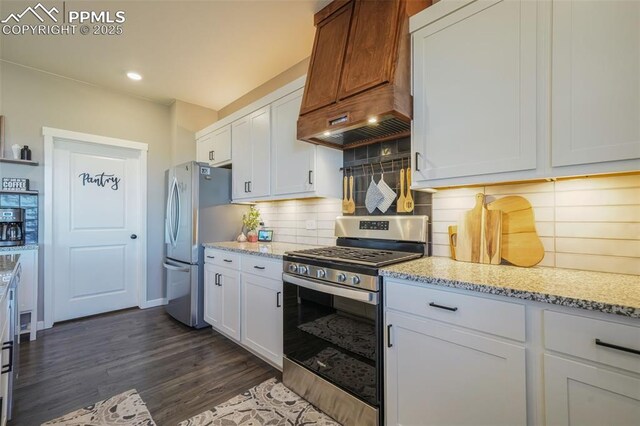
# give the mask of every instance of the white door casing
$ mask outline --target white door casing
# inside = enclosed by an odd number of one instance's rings
[[[146,299],[146,166],[147,145],[140,143],[43,127],[45,142],[45,190],[44,194],[45,218],[45,328],[52,327],[53,322],[135,306],[145,307]],[[132,234],[138,235],[136,239],[131,238]]]

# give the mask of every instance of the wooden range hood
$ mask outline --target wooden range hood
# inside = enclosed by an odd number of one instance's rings
[[[314,18],[316,33],[297,128],[298,139],[310,142],[344,149],[402,137],[410,135],[412,112],[412,97],[410,91],[410,64],[411,52],[409,28],[409,17],[430,5],[432,0],[335,0],[317,13]]]

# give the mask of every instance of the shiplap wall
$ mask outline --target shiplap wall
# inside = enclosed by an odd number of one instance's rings
[[[309,199],[307,200],[294,200],[258,203],[256,206],[261,213],[262,219],[266,227],[274,231],[273,240],[277,242],[285,242],[320,245],[335,245],[334,230],[335,218],[341,215],[341,199]],[[315,221],[315,229],[307,229],[307,221]]]
[[[509,195],[519,195],[525,197],[533,205],[537,230],[545,249],[545,256],[540,265],[545,266],[640,275],[640,174],[622,176],[579,178],[540,183],[529,183],[443,190],[433,194],[433,256],[450,256],[447,227],[456,223],[462,213],[474,207],[476,193],[483,192],[487,197],[487,202]]]

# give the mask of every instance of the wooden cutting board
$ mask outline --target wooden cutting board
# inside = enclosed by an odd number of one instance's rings
[[[503,259],[517,266],[529,267],[534,266],[541,262],[544,256],[544,248],[540,239],[536,232],[534,214],[531,204],[525,198],[517,196],[508,196],[492,202],[486,206],[489,211],[502,211],[502,228],[501,255]]]
[[[501,227],[502,219],[502,215],[500,211],[489,211],[484,204],[484,194],[480,193],[476,195],[476,204],[473,209],[465,213],[458,223],[457,230],[455,237],[455,247],[453,251],[455,255],[455,260],[479,263],[499,264],[501,260],[501,238],[502,232]],[[450,241],[454,236],[450,235]]]

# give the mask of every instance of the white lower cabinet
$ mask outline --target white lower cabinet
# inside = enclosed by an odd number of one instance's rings
[[[386,355],[386,425],[520,425],[526,423],[525,349],[521,345],[509,343],[440,322],[388,311],[386,317],[388,336]]]
[[[546,425],[551,426],[638,425],[640,417],[640,319],[499,296],[481,295],[473,292],[402,280],[385,279],[385,407],[386,425]]]
[[[217,286],[217,281],[218,275],[217,268],[213,265],[205,262],[204,271],[204,311],[203,315],[206,322],[216,328],[219,328],[220,316],[220,297]]]
[[[572,425],[576,426],[605,425],[638,425],[640,421],[640,377],[634,376],[612,371],[605,368],[580,362],[545,353],[544,361],[545,401],[546,421],[547,425]]]
[[[282,368],[283,345],[282,285],[280,277],[282,270],[282,261],[251,255],[238,255],[225,251],[206,249],[205,253],[204,280],[204,319],[215,329],[236,340],[243,346],[273,365]],[[220,266],[223,261],[232,266]]]
[[[224,333],[235,340],[240,340],[240,272],[229,268],[216,266],[209,264],[205,264],[204,293],[204,317],[206,321],[218,330]]]
[[[282,280],[274,280],[251,274],[242,273],[242,343],[278,366],[282,368],[283,344],[282,285]]]
[[[545,310],[543,314],[544,334],[544,367],[545,417],[548,425],[636,425],[640,423],[640,320],[635,324],[626,324],[602,319]]]

